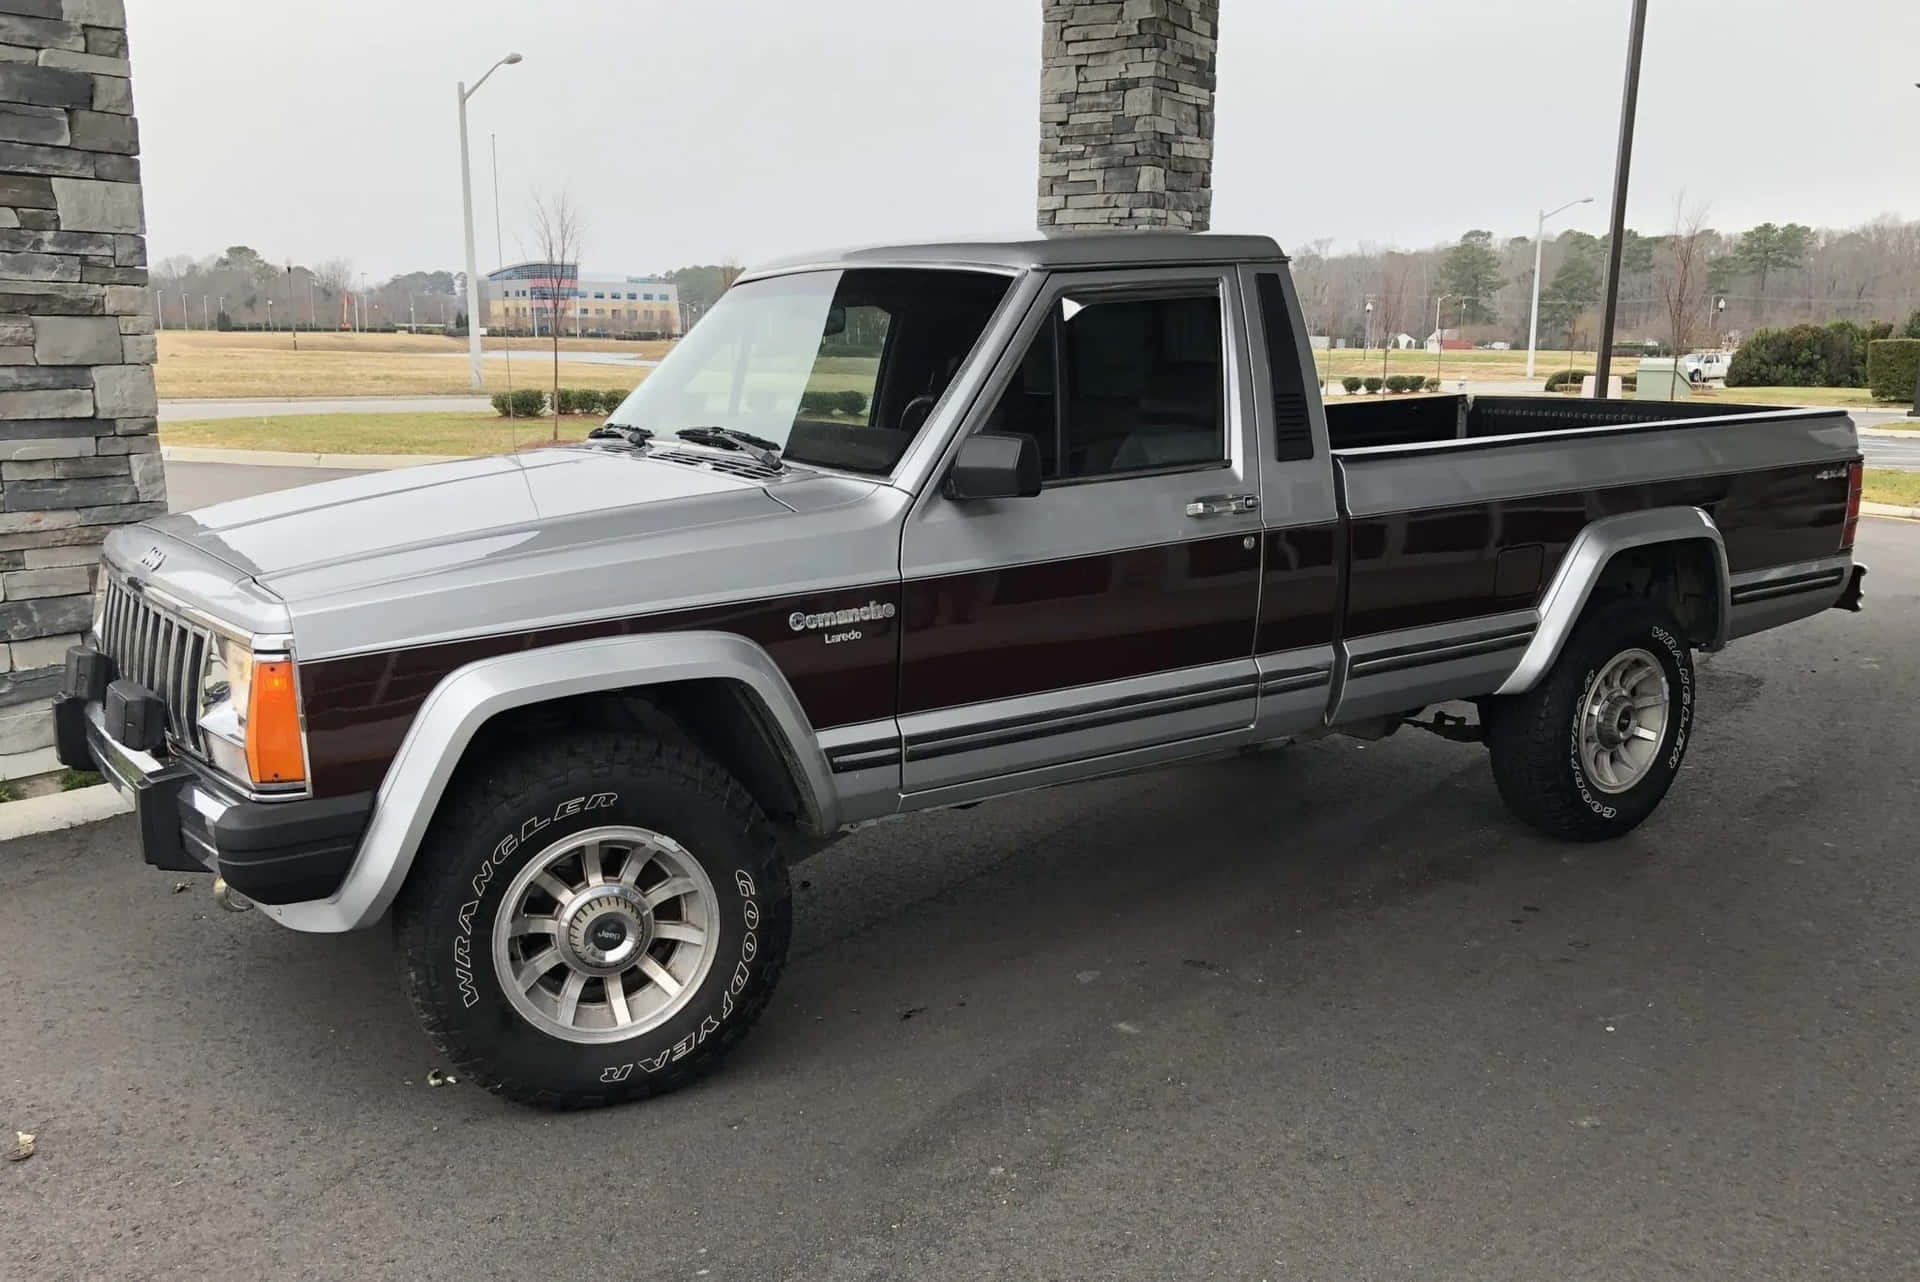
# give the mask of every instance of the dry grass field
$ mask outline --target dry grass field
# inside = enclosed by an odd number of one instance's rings
[[[549,443],[554,437],[553,419],[504,418],[492,413],[447,413],[308,415],[224,418],[161,423],[161,441],[166,446],[197,446],[299,453],[473,455],[504,453]],[[559,440],[579,440],[604,419],[598,415],[573,415],[560,418]]]
[[[436,335],[336,333],[300,333],[296,352],[289,333],[166,331],[159,334],[156,378],[159,396],[166,399],[442,395],[470,394],[465,342]],[[560,381],[563,386],[628,389],[643,379],[648,368],[566,360],[567,351],[613,351],[656,360],[671,344],[563,339]],[[521,386],[549,383],[552,377],[551,350],[531,339],[489,339],[489,349],[499,350],[511,342],[513,384]],[[488,393],[506,388],[509,362],[490,357],[484,364]]]

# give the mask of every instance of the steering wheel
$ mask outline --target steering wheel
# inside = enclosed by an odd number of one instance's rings
[[[902,410],[899,417],[900,430],[904,432],[917,432],[938,401],[938,397],[931,394],[922,394],[910,400]],[[920,417],[915,419],[916,412]]]

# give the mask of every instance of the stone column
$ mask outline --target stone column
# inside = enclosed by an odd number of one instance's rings
[[[1044,0],[1038,224],[1042,230],[1156,228],[1204,231],[1209,227],[1218,0]]]
[[[156,433],[155,342],[123,0],[0,0],[0,778],[54,769],[49,698],[57,690],[66,649],[88,625],[99,544],[112,526],[165,513],[165,489]]]

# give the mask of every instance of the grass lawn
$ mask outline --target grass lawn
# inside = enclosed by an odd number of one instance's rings
[[[1441,358],[1439,376],[1449,381],[1465,377],[1472,380],[1523,380],[1526,376],[1526,351],[1522,349],[1515,351],[1447,351]],[[1315,351],[1314,356],[1321,377],[1376,376],[1382,375],[1382,353],[1378,348],[1367,352],[1351,348]],[[1435,377],[1435,355],[1420,349],[1387,351],[1385,374],[1419,374],[1424,377]],[[1569,353],[1563,350],[1541,350],[1536,353],[1536,376],[1542,383],[1552,372],[1569,367]],[[1575,368],[1592,370],[1594,357],[1592,353],[1574,353],[1571,360]]]
[[[288,333],[167,331],[158,334],[157,390],[161,398],[213,398],[438,395],[470,394],[465,341],[436,335],[391,334],[301,333],[297,353]],[[617,351],[645,359],[657,359],[671,344],[563,339],[559,380],[565,386],[628,390],[646,376],[647,368],[566,361],[567,351]],[[519,387],[552,382],[552,348],[531,339],[511,340],[513,383]],[[505,389],[508,362],[490,358],[483,364],[487,392]],[[488,339],[488,349],[502,349],[510,340]]]
[[[1695,390],[1693,399],[1741,404],[1836,407],[1866,409],[1889,404],[1874,401],[1867,388],[1800,387],[1757,387],[1743,386],[1733,388],[1711,387]]]
[[[161,424],[162,445],[213,447],[306,453],[472,455],[495,454],[547,443],[553,438],[553,419],[508,419],[489,412],[267,416],[169,422]],[[604,419],[597,415],[574,415],[560,418],[560,439],[578,440]]]
[[[1920,508],[1920,472],[1889,469],[1868,468],[1864,474],[1863,496],[1866,501]]]

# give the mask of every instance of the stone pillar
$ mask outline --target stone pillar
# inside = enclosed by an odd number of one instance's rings
[[[1218,0],[1044,0],[1038,224],[1042,230],[1140,228],[1206,231],[1210,218]]]
[[[98,546],[113,525],[162,514],[167,506],[156,429],[153,320],[123,0],[0,0],[0,778],[54,769],[49,698],[58,688],[66,648],[88,627]]]

